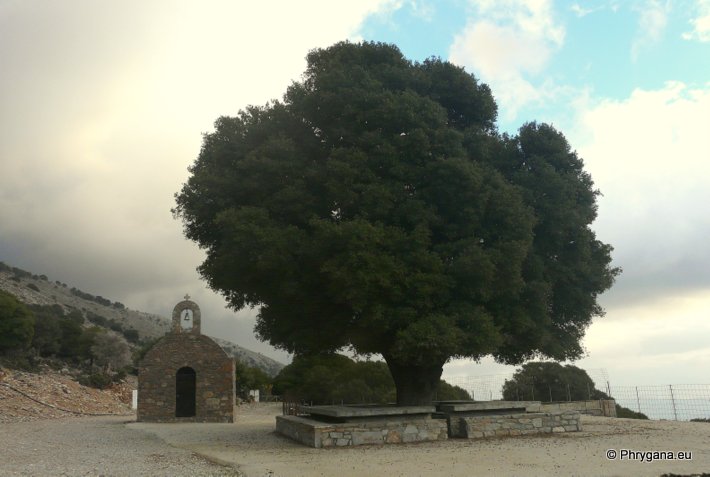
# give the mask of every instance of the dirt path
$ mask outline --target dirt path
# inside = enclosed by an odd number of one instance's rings
[[[224,467],[210,462],[192,452],[170,446],[153,434],[130,429],[125,425],[135,417],[90,417],[40,420],[0,424],[0,476],[110,476],[115,477],[152,476],[235,476],[240,474],[232,467]]]
[[[240,405],[235,424],[167,424],[137,423],[134,416],[64,418],[0,423],[0,476],[22,475],[41,476],[217,476],[244,475],[254,477],[327,476],[570,476],[659,476],[665,473],[686,475],[710,472],[710,424],[666,421],[641,421],[621,419],[583,417],[584,431],[577,433],[468,441],[456,439],[441,442],[328,449],[311,449],[274,434],[274,416],[280,412],[280,405]],[[640,452],[657,451],[691,452],[692,460],[642,462],[638,460],[608,460],[605,454],[611,448],[619,453],[624,449]]]

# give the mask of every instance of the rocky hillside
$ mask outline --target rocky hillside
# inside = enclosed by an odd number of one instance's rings
[[[104,317],[106,322],[118,324],[125,330],[135,329],[141,339],[162,337],[170,328],[170,318],[130,309],[120,303],[76,289],[58,280],[53,281],[44,275],[36,275],[0,262],[0,289],[15,295],[22,302],[33,305],[59,305],[67,311],[77,310],[83,313],[85,317]],[[249,350],[229,341],[213,338],[229,354],[249,366],[258,367],[271,376],[277,374],[284,365],[259,353]]]
[[[104,414],[133,415],[131,408],[132,390],[136,388],[137,382],[135,376],[129,376],[120,383],[116,383],[103,390],[87,387],[78,383],[68,370],[55,371],[47,368],[38,374],[0,368],[0,423],[37,420],[42,419]]]

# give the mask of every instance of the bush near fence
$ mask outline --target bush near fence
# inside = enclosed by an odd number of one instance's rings
[[[587,372],[594,382],[596,388],[615,400],[620,406],[636,413],[642,413],[651,419],[684,420],[699,420],[710,419],[710,384],[685,384],[622,386],[611,385],[606,370],[602,369],[587,370]],[[482,376],[450,376],[445,378],[447,382],[467,390],[475,400],[501,400],[503,387],[506,380],[511,380],[513,373]],[[550,397],[536,395],[534,399],[542,402],[551,402]],[[587,399],[594,399],[593,389],[589,389]],[[620,413],[619,417],[638,417]],[[560,383],[564,387],[568,383]],[[554,397],[554,388],[551,393]]]

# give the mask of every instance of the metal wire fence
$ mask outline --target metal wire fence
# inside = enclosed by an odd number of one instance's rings
[[[644,414],[651,419],[686,420],[697,419],[710,419],[710,384],[683,385],[676,384],[672,385],[620,386],[610,386],[611,395],[619,405]]]
[[[469,392],[473,399],[478,400],[498,400],[503,399],[503,387],[506,381],[512,379],[513,373],[502,374],[478,376],[460,376],[446,377],[445,380],[451,384],[462,388]],[[594,383],[594,387],[589,387],[582,391],[585,399],[594,399],[594,388],[607,393],[609,380],[608,375],[604,368],[597,369],[587,370],[587,373]],[[560,399],[559,393],[553,394],[550,388],[549,393],[544,390],[535,397],[534,392],[520,397],[525,399],[538,400],[547,402],[557,400],[567,400],[566,396],[571,393],[564,392],[569,388],[568,383],[557,383],[562,390],[563,399]]]
[[[538,394],[530,393],[518,396],[522,400],[536,400],[544,402],[584,399],[597,399],[594,390],[599,390],[616,400],[617,404],[633,411],[642,413],[651,419],[685,420],[698,419],[710,419],[710,384],[683,385],[681,384],[665,385],[625,386],[611,385],[605,369],[586,370],[595,385],[575,393],[571,391],[568,383],[557,383],[557,388],[537,385]],[[503,387],[506,381],[512,379],[513,373],[482,376],[456,376],[444,378],[448,383],[463,388],[476,400],[503,400]]]

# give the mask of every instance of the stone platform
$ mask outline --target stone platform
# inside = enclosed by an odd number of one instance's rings
[[[440,413],[446,417],[449,437],[468,438],[479,438],[563,432],[581,431],[580,413],[576,411],[550,412],[542,412],[542,404],[537,401],[487,401],[475,402],[439,403],[437,407]]]
[[[581,430],[580,413],[576,411],[544,412],[539,401],[487,401],[483,402],[461,401],[438,402],[436,406],[305,406],[300,409],[307,416],[294,416],[288,415],[276,417],[276,431],[288,437],[311,447],[336,447],[369,444],[385,444],[445,440],[449,438],[464,438],[468,439],[577,431]]]
[[[381,406],[352,407],[348,406],[305,406],[301,409],[311,416],[276,416],[276,431],[306,445],[317,448],[326,447],[354,446],[368,444],[384,444],[444,440],[448,438],[447,423],[445,419],[433,419],[432,415],[437,409],[433,406],[411,406],[407,407]]]

